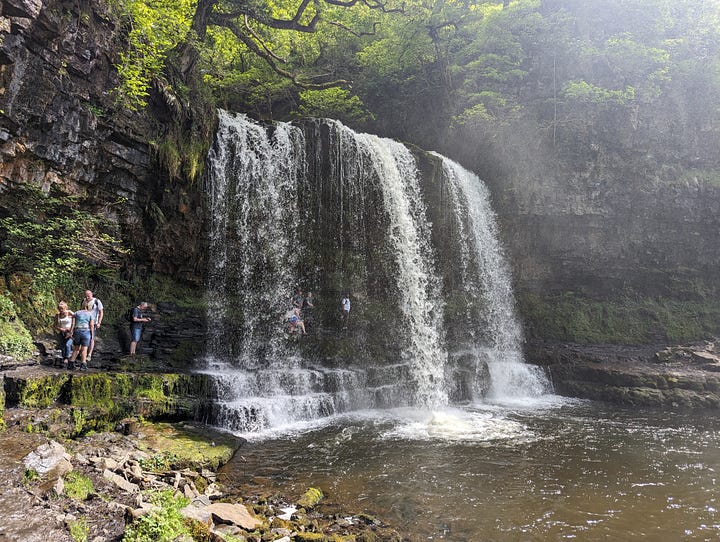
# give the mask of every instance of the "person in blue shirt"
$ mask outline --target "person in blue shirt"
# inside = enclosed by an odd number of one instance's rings
[[[85,308],[75,312],[73,316],[72,332],[73,342],[73,351],[68,363],[64,363],[64,367],[71,369],[75,369],[75,362],[79,355],[81,364],[80,370],[83,371],[87,370],[87,353],[94,336],[95,324],[93,312]]]

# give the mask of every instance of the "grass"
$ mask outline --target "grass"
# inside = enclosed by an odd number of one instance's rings
[[[89,478],[76,471],[70,471],[64,478],[66,495],[72,499],[79,502],[86,500],[94,491],[93,483]]]

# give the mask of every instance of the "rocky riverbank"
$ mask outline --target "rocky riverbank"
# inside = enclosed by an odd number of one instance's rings
[[[528,350],[528,361],[545,367],[553,382],[557,394],[596,400],[622,405],[653,407],[681,410],[720,409],[720,339],[714,339],[682,345],[654,345],[632,346],[606,345],[582,345],[565,343],[535,342],[530,344]]]
[[[270,495],[259,486],[248,495],[226,494],[219,469],[241,446],[243,440],[190,421],[162,422],[156,420],[188,418],[208,396],[200,375],[123,373],[98,373],[76,374],[40,365],[25,365],[3,373],[4,432],[0,433],[0,475],[5,488],[0,499],[0,539],[29,542],[67,542],[84,540],[96,542],[161,540],[251,542],[271,540],[285,542],[308,541],[359,542],[405,540],[397,531],[366,515],[340,510],[324,495],[321,488],[310,488],[298,495]]]

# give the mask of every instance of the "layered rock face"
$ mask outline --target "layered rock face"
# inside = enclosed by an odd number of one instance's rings
[[[203,206],[199,192],[169,183],[160,173],[147,141],[159,132],[150,117],[115,108],[113,90],[117,86],[116,53],[122,34],[105,7],[96,1],[82,4],[33,0],[6,0],[0,5],[0,208],[13,209],[13,190],[22,185],[29,185],[48,193],[78,196],[89,211],[119,225],[123,238],[133,251],[132,259],[139,267],[170,274],[194,282],[200,282],[203,269]]]
[[[720,263],[720,245],[716,241],[720,228],[720,164],[717,153],[711,150],[712,135],[688,117],[680,128],[676,118],[667,118],[671,111],[680,117],[683,111],[668,104],[666,112],[654,111],[647,124],[636,129],[617,121],[615,133],[584,132],[568,133],[554,145],[551,136],[530,121],[504,128],[492,141],[479,136],[456,142],[446,151],[485,180],[493,191],[493,203],[502,223],[502,234],[508,246],[519,290],[544,295],[570,291],[598,299],[616,299],[623,295],[704,300],[720,289],[720,278],[715,271]]]

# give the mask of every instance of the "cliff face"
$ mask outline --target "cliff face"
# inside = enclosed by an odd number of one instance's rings
[[[451,141],[444,151],[478,173],[492,189],[494,207],[501,219],[501,231],[514,272],[516,290],[525,310],[524,318],[529,327],[543,327],[536,322],[538,300],[546,306],[542,313],[555,312],[559,319],[573,319],[554,304],[559,295],[583,300],[586,311],[589,303],[602,312],[610,302],[636,312],[633,318],[651,323],[641,339],[688,340],[701,329],[702,337],[717,332],[709,317],[704,325],[673,334],[655,321],[659,315],[643,312],[648,304],[674,305],[668,312],[676,312],[678,304],[695,304],[683,319],[697,319],[699,310],[718,315],[717,294],[720,289],[720,276],[716,271],[720,262],[720,159],[710,148],[713,136],[702,123],[697,123],[681,108],[667,103],[667,111],[646,112],[646,123],[636,127],[619,121],[612,123],[613,129],[559,134],[554,145],[551,135],[529,119],[513,126],[499,127],[493,138],[485,134],[466,134],[465,139]],[[622,329],[604,335],[611,340],[624,340]],[[573,341],[573,334],[559,331],[553,337]],[[604,325],[602,314],[588,325]],[[535,307],[527,311],[528,298]]]
[[[124,242],[132,249],[131,262],[143,262],[146,269],[170,274],[199,284],[203,271],[203,206],[199,190],[170,183],[161,175],[148,142],[163,131],[149,116],[116,108],[112,91],[117,85],[116,62],[117,40],[122,38],[121,30],[101,3],[28,0],[3,0],[0,4],[0,189],[0,205],[6,215],[14,206],[14,190],[26,184],[48,193],[78,196],[84,207],[118,225]]]
[[[655,118],[652,123],[605,134],[590,134],[582,144],[560,137],[553,148],[546,134],[525,125],[501,128],[493,141],[484,141],[482,133],[448,142],[445,152],[476,172],[489,184],[520,298],[572,293],[596,300],[619,300],[629,296],[670,298],[705,303],[720,292],[720,242],[720,164],[713,141],[701,136],[707,128],[687,115],[687,123],[675,128],[670,120]],[[100,1],[73,2],[30,0],[1,0],[0,11],[0,216],[9,216],[18,205],[16,188],[29,184],[49,193],[78,195],[84,207],[116,224],[126,245],[133,249],[127,263],[141,271],[158,271],[199,285],[205,281],[206,211],[201,187],[171,181],[162,172],[149,142],[163,135],[161,100],[154,100],[148,115],[116,108],[112,91],[117,85],[115,52],[123,33]],[[536,315],[526,311],[522,318],[543,337]]]

